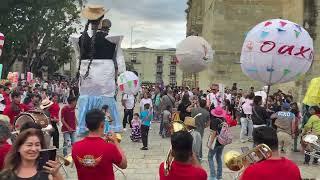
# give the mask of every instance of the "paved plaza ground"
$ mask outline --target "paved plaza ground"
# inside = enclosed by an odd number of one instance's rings
[[[122,138],[121,146],[125,152],[128,160],[128,165],[127,169],[123,170],[125,177],[118,171],[114,174],[116,174],[116,180],[158,180],[158,169],[161,162],[163,162],[169,149],[170,145],[169,138],[164,139],[159,136],[159,123],[153,123],[150,131],[149,132],[149,151],[144,151],[140,150],[142,143],[137,143],[131,142],[129,137],[130,133],[130,129],[122,134],[123,140]],[[303,161],[304,157],[302,153],[294,153],[292,152],[287,155],[290,159],[294,161],[299,167],[303,178],[307,178],[320,179],[320,166],[315,166],[311,165],[309,166],[303,165]],[[251,147],[253,143],[241,143],[239,140],[240,127],[238,126],[232,128],[234,136],[234,140],[232,144],[225,146],[224,153],[230,150],[235,150],[239,152],[241,147],[246,146]],[[208,149],[205,144],[208,138],[209,131],[207,128],[204,138],[203,142],[204,156],[204,160],[202,164],[209,174],[209,171],[207,157]],[[232,180],[236,173],[231,171],[224,166],[223,167],[223,180]],[[75,167],[71,168],[67,166],[68,177],[65,178],[68,179],[73,180],[77,179],[77,176]],[[62,136],[60,136],[61,146],[62,144]],[[91,178],[94,179],[94,173]]]

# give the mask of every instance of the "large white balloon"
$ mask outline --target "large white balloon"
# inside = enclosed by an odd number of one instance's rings
[[[130,71],[126,71],[122,73],[121,73],[118,78],[118,86],[120,91],[127,94],[131,94],[136,95],[140,88],[140,84],[138,76],[134,73]]]
[[[278,83],[282,83],[290,81],[294,79],[298,76],[307,72],[309,69],[312,63],[314,55],[313,45],[313,41],[307,31],[299,25],[288,20],[276,19],[271,19],[258,24],[248,32],[243,45],[241,55],[241,67],[243,72],[252,79],[262,82],[268,85],[272,85]]]
[[[176,55],[178,63],[178,67],[183,71],[192,73],[196,73],[201,71],[205,69],[209,61],[210,63],[213,59],[213,51],[210,44],[203,38],[198,36],[189,36],[184,40],[177,45],[176,51]]]

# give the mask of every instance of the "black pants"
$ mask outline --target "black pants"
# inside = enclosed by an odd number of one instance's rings
[[[52,127],[53,125],[54,130],[51,134],[51,137],[53,137],[53,145],[57,148],[59,148],[59,131],[57,125],[57,123],[52,121],[51,122]]]
[[[311,156],[306,154],[305,155],[305,162],[308,163],[310,162]],[[319,158],[315,158],[315,156],[313,162],[316,163],[318,159]],[[319,155],[320,155],[320,152],[315,153]]]
[[[141,125],[141,133],[142,139],[143,147],[148,147],[148,138],[149,126],[143,125]]]
[[[132,127],[131,122],[133,118],[133,109],[124,109],[124,113],[123,124],[123,128],[126,128],[126,124],[129,123],[131,129]],[[129,121],[128,119],[129,117]]]

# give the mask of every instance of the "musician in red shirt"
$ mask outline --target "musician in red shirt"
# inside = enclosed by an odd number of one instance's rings
[[[255,128],[253,132],[254,145],[258,145],[263,143],[269,146],[272,151],[272,157],[268,159],[251,165],[246,168],[241,176],[241,180],[297,180],[301,180],[300,170],[295,163],[288,159],[279,155],[278,147],[278,143],[277,132],[273,128],[264,126],[263,127]]]
[[[5,107],[3,114],[8,116],[10,119],[10,123],[13,127],[15,119],[21,112],[26,111],[28,110],[26,106],[22,104],[20,104],[21,98],[20,93],[15,91],[11,93],[12,102],[10,104]]]
[[[0,172],[3,168],[4,162],[5,157],[11,148],[11,146],[7,141],[11,134],[10,135],[9,123],[4,121],[1,118],[0,121]]]
[[[105,113],[97,109],[93,109],[87,113],[85,119],[86,125],[89,130],[89,135],[82,140],[75,143],[72,148],[72,157],[74,161],[76,167],[79,180],[90,180],[94,179],[99,180],[114,180],[115,178],[113,170],[113,164],[117,165],[120,168],[125,169],[127,166],[127,159],[119,145],[114,133],[112,133],[112,136],[108,136],[108,142],[101,137],[105,134],[104,133]]]
[[[195,155],[192,150],[193,138],[191,134],[189,132],[185,131],[181,131],[174,133],[171,137],[172,153],[172,157],[173,155],[174,159],[171,165],[171,170],[167,173],[169,174],[165,175],[165,170],[164,163],[161,163],[159,170],[160,180],[186,180],[184,179],[193,180],[207,180],[207,174],[205,170],[201,167]]]

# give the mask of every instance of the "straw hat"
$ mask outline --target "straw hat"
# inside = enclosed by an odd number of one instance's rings
[[[49,107],[54,103],[47,98],[45,99],[41,102],[40,108],[43,109],[45,109]]]
[[[196,128],[195,121],[195,119],[191,117],[185,117],[184,123],[186,126],[190,126]]]
[[[223,117],[223,119],[226,115],[226,111],[220,106],[217,106],[217,107],[211,110],[211,114],[216,117]]]
[[[83,17],[89,20],[96,20],[103,16],[107,11],[105,10],[103,6],[99,5],[88,5],[82,10],[81,14]]]

